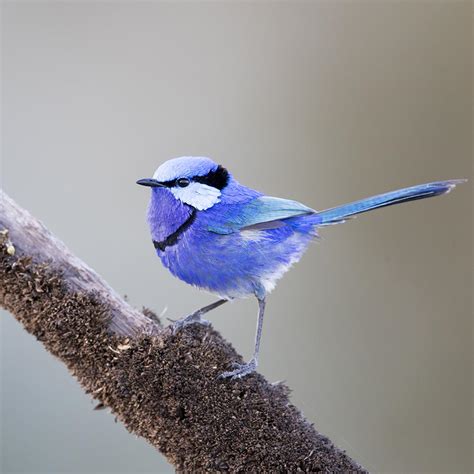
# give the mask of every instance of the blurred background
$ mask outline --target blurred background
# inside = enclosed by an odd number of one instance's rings
[[[271,195],[295,199],[319,210],[392,189],[440,179],[472,177],[472,37],[473,3],[466,1],[256,3],[62,2],[12,2],[2,4],[3,117],[2,188],[47,225],[130,302],[179,318],[213,299],[173,278],[156,259],[144,218],[149,192],[135,185],[135,179],[150,176],[161,162],[180,155],[206,155],[227,166],[238,180]],[[321,232],[323,237],[286,276],[269,299],[259,370],[271,381],[284,379],[293,390],[292,399],[312,423],[364,466],[376,472],[472,472],[472,180],[448,196],[381,210]],[[60,364],[4,310],[1,314],[1,469],[6,473],[117,473],[174,472],[165,459],[144,441],[127,433],[108,411],[93,411],[94,403]],[[253,300],[227,305],[209,315],[214,325],[248,358],[252,351],[257,307]]]

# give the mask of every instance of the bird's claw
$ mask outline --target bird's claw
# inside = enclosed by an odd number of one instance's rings
[[[248,363],[244,364],[235,363],[235,362],[230,365],[234,370],[224,372],[218,376],[219,379],[224,379],[228,378],[232,380],[239,379],[244,377],[254,372],[255,372],[257,366],[257,362],[253,357]]]
[[[178,320],[173,320],[169,318],[167,319],[172,322],[171,329],[173,334],[175,334],[182,329],[187,326],[194,324],[199,324],[204,326],[208,326],[211,324],[210,321],[204,319],[198,314],[194,313],[186,317]]]

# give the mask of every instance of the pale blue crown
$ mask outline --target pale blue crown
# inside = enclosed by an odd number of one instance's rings
[[[164,182],[180,178],[191,178],[195,176],[203,176],[214,170],[218,167],[218,164],[209,158],[205,157],[189,156],[184,156],[169,160],[162,164],[154,173],[153,178],[159,181]]]

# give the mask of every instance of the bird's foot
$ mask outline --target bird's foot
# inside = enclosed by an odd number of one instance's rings
[[[229,378],[232,380],[242,378],[256,371],[257,364],[257,360],[253,357],[248,363],[244,364],[233,363],[232,366],[234,370],[223,372],[219,377],[220,379]]]
[[[201,317],[201,311],[196,312],[191,314],[181,319],[177,320],[167,319],[173,323],[171,326],[172,333],[175,334],[182,329],[187,326],[194,324],[200,324],[208,327],[211,323]]]

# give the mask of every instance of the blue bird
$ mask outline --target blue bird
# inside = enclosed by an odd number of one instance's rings
[[[322,211],[317,211],[296,201],[267,196],[238,183],[224,167],[205,157],[180,157],[165,162],[157,169],[152,178],[140,179],[137,184],[152,187],[152,192],[147,215],[154,247],[163,264],[175,276],[189,284],[217,295],[220,299],[173,323],[174,332],[192,323],[208,324],[201,316],[232,299],[256,296],[259,308],[253,358],[247,364],[234,364],[231,370],[220,375],[224,378],[241,378],[256,370],[261,339],[266,297],[274,288],[276,283],[291,266],[299,260],[312,240],[317,237],[318,228],[344,222],[352,216],[375,209],[400,203],[445,194],[465,180],[453,180],[428,183],[390,192]]]

